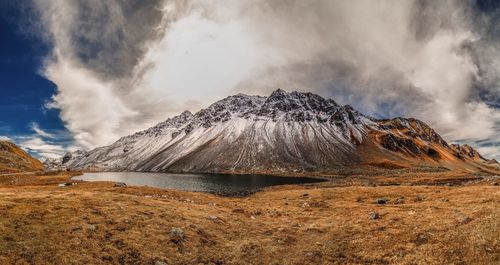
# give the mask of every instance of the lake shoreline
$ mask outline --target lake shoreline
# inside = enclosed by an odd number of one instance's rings
[[[72,177],[72,180],[81,181],[99,181],[124,183],[128,186],[145,186],[166,189],[174,189],[195,192],[205,192],[227,197],[244,197],[260,191],[267,187],[281,185],[305,185],[329,181],[325,178],[303,177],[293,177],[266,175],[246,174],[248,175],[220,174],[200,174],[184,173],[180,174],[176,173],[138,172],[84,172],[83,174]]]

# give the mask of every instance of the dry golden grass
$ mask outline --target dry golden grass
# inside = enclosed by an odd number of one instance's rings
[[[311,187],[295,186],[274,187],[245,198],[225,198],[207,194],[164,190],[141,187],[114,188],[112,183],[81,183],[66,187],[58,187],[57,183],[68,180],[66,173],[62,175],[21,177],[15,175],[6,181],[0,176],[0,264],[405,264],[500,264],[500,228],[500,188],[491,184],[493,180],[458,186],[351,186],[337,187],[327,183]],[[374,220],[369,218],[369,212],[377,212],[381,218]],[[374,203],[377,198],[387,198],[388,202],[382,205]]]

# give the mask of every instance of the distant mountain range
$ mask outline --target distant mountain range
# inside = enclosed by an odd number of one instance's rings
[[[60,167],[85,170],[108,171],[198,172],[265,173],[332,172],[343,168],[365,167],[401,168],[423,166],[474,171],[500,169],[496,161],[486,159],[468,145],[450,145],[424,122],[411,118],[375,119],[362,114],[348,105],[339,105],[332,99],[326,99],[313,93],[289,92],[279,89],[267,97],[240,94],[225,98],[194,114],[187,111],[146,130],[122,138],[113,144],[86,152],[80,151],[69,153],[59,160],[48,161],[48,167]]]
[[[26,152],[14,144],[6,141],[0,141],[0,174],[13,173],[33,171],[40,171],[44,169],[43,163],[32,157]]]

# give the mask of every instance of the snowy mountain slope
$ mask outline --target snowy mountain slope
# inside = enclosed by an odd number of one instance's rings
[[[76,169],[118,171],[228,172],[268,172],[327,171],[342,167],[350,167],[377,163],[381,161],[392,161],[409,166],[424,163],[428,165],[458,167],[472,170],[487,163],[484,158],[466,148],[448,145],[435,131],[424,123],[415,119],[398,118],[387,120],[377,120],[361,114],[348,105],[344,106],[338,105],[333,99],[325,99],[312,93],[288,92],[278,89],[268,97],[252,96],[241,94],[228,97],[215,103],[193,115],[188,112],[167,120],[151,128],[120,139],[112,145],[73,155],[61,165]]]

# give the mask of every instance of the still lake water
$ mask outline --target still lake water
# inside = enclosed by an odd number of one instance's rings
[[[74,180],[95,181],[102,181],[123,182],[128,185],[137,186],[147,186],[163,188],[214,193],[224,195],[233,196],[242,195],[253,192],[265,187],[277,185],[318,183],[324,181],[324,179],[300,177],[286,177],[263,175],[240,175],[218,174],[186,174],[164,173],[126,172],[100,172],[96,173],[85,173],[80,176],[73,177]]]

